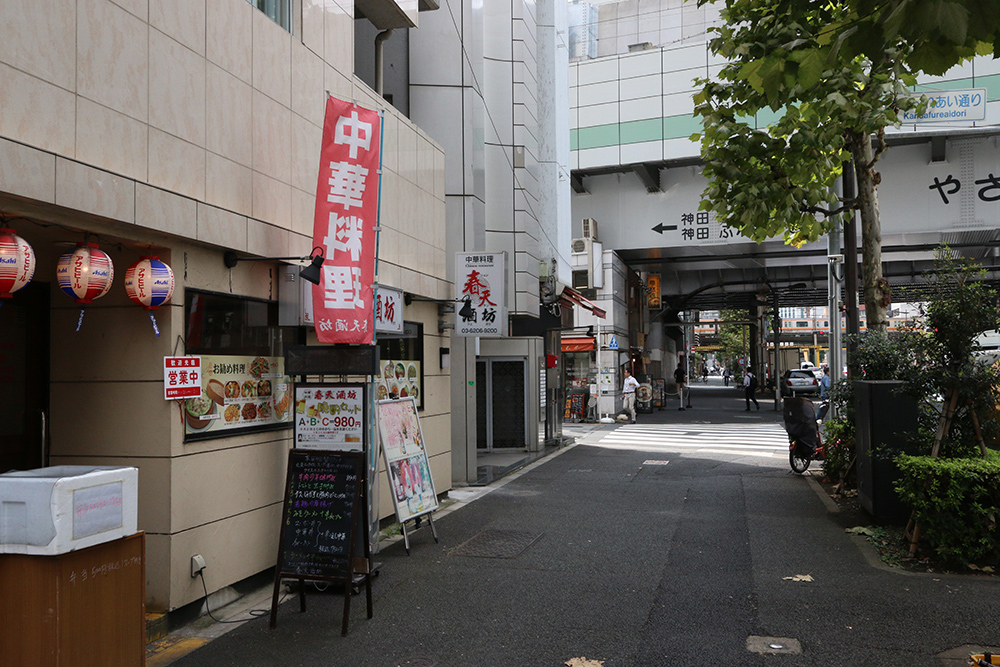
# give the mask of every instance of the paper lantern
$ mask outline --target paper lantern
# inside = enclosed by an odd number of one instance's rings
[[[129,297],[133,302],[147,310],[153,310],[170,299],[175,285],[173,273],[169,265],[161,261],[156,256],[142,257],[127,269],[124,281],[126,291]]]
[[[32,247],[23,239],[17,235],[14,229],[0,228],[0,298],[11,298],[13,293],[21,289],[32,279],[36,262]]]
[[[154,256],[142,257],[127,269],[124,282],[126,291],[131,301],[151,312],[170,299],[174,288],[174,278],[171,267]],[[160,335],[154,314],[149,311],[149,315],[156,336]]]
[[[114,276],[113,264],[109,256],[94,243],[80,243],[76,249],[61,256],[57,265],[57,281],[60,288],[77,302],[86,305],[106,294],[110,289]],[[84,307],[81,308],[76,328],[79,332],[83,320]]]
[[[78,303],[89,304],[95,299],[102,297],[109,291],[114,278],[114,270],[111,258],[94,243],[80,243],[75,250],[61,256],[57,265],[57,280],[60,288]]]

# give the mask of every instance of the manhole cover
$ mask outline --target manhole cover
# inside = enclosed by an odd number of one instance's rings
[[[489,558],[513,558],[519,555],[535,542],[542,537],[541,533],[533,533],[509,530],[484,530],[452,551],[450,555]]]
[[[439,664],[437,660],[426,657],[411,657],[395,663],[395,667],[434,667]]]

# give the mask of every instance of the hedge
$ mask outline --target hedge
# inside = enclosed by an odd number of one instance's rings
[[[914,510],[916,520],[921,529],[921,543],[934,551],[938,558],[953,565],[996,561],[1000,555],[1000,534],[996,522],[1000,514],[1000,452],[991,450],[987,458],[934,458],[926,456],[901,455],[896,459],[903,477],[895,487],[900,498]]]

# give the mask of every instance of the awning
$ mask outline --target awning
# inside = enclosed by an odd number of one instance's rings
[[[595,350],[595,338],[563,338],[561,341],[561,348],[562,352],[583,352]]]
[[[578,305],[591,312],[596,316],[602,319],[606,317],[606,312],[584,297],[578,291],[565,286],[561,295],[561,300],[565,300],[570,305]]]

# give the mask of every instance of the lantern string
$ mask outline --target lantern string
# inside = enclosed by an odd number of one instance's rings
[[[84,317],[85,311],[85,307],[81,307],[75,331],[79,333]]]
[[[158,337],[160,336],[160,332],[156,320],[152,311],[149,311],[148,314],[152,324],[155,335]]]

